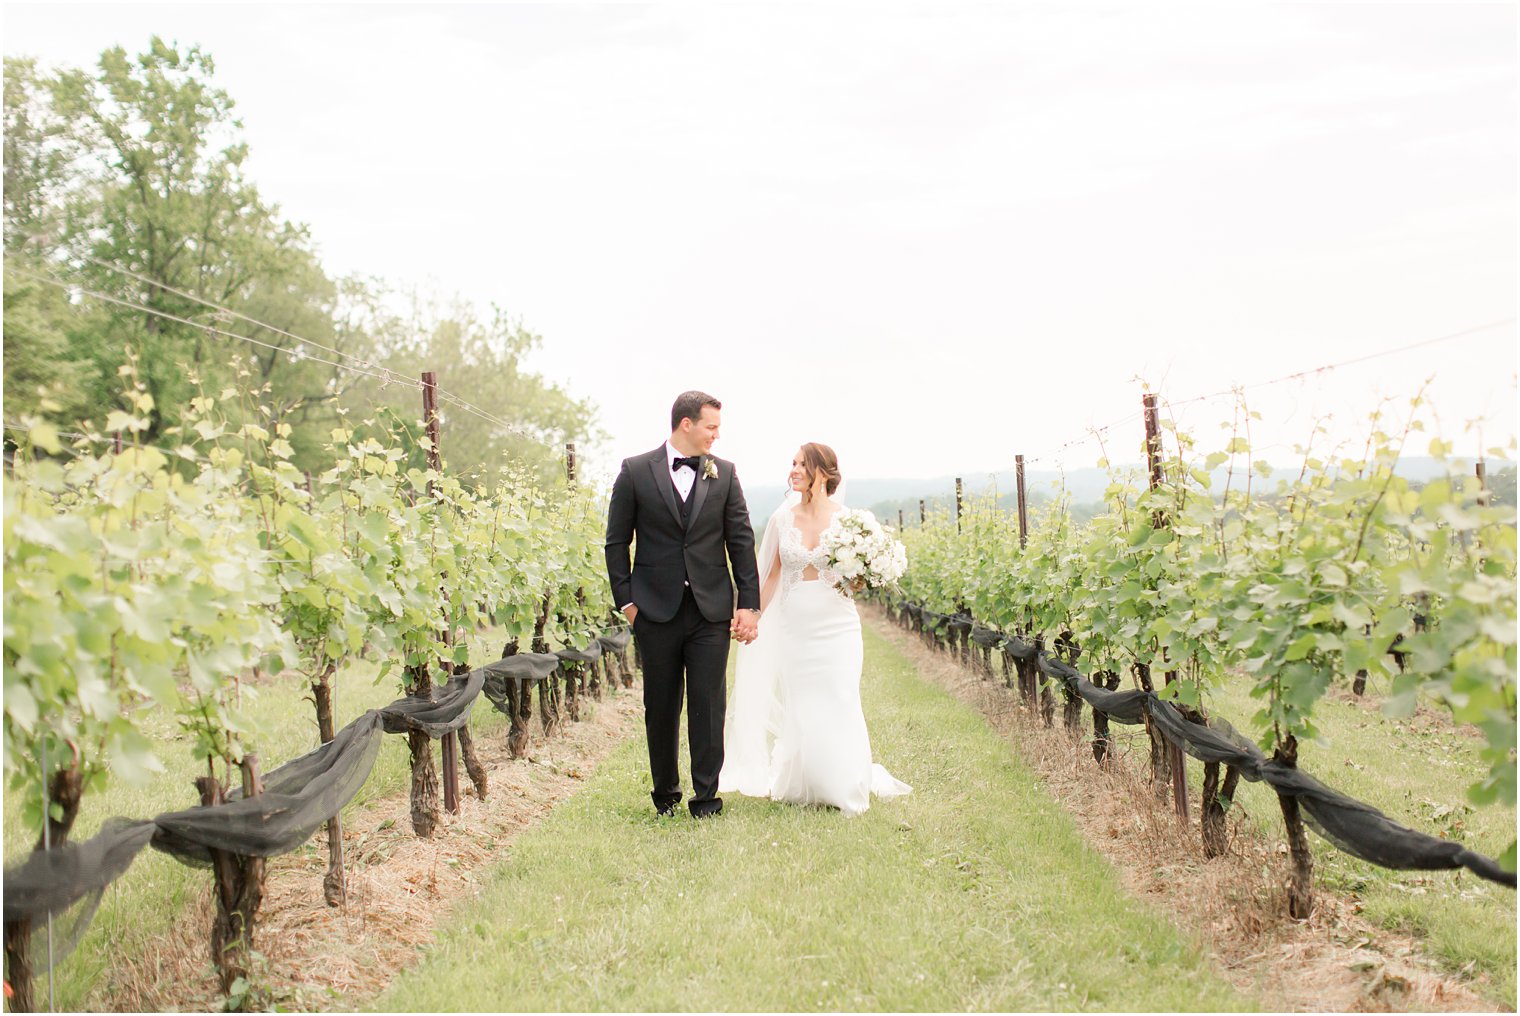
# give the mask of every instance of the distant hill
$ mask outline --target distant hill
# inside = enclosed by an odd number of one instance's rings
[[[920,497],[929,505],[953,503],[956,477],[949,475],[925,479],[847,479],[846,495],[849,505],[869,508],[885,521],[894,522],[900,508],[910,520],[916,518]],[[1053,500],[1063,485],[1071,496],[1075,512],[1082,517],[1091,513],[1078,508],[1100,502],[1110,479],[1107,472],[1092,466],[1066,471],[1025,470],[1029,501],[1033,506]],[[963,474],[964,490],[969,497],[995,486],[1002,504],[1011,504],[1016,487],[1015,473],[1011,470]],[[746,489],[746,496],[757,528],[780,505],[786,489],[778,485],[760,485]],[[1400,461],[1398,473],[1419,484],[1444,474],[1444,465],[1430,457],[1410,457]],[[1490,483],[1498,500],[1515,503],[1515,468],[1511,465],[1490,474]],[[1213,490],[1223,490],[1227,470],[1220,468],[1212,474]],[[1285,464],[1267,483],[1272,485],[1288,468]],[[1238,470],[1234,482],[1238,490],[1243,480]],[[1127,467],[1139,472],[1142,467],[1136,464]],[[1253,481],[1260,487],[1260,477]]]

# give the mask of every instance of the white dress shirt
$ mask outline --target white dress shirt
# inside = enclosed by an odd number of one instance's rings
[[[665,444],[668,466],[671,470],[673,482],[682,501],[688,500],[698,475],[695,470],[684,464],[678,469],[674,468],[675,458],[684,457],[668,440]]]

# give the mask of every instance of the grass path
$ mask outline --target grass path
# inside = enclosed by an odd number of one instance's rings
[[[1209,969],[1199,946],[1124,894],[1113,870],[1083,840],[1071,820],[977,714],[920,678],[910,662],[868,628],[863,694],[876,757],[916,790],[848,821],[834,812],[730,796],[719,820],[656,819],[649,804],[644,742],[637,737],[614,752],[577,794],[513,844],[478,899],[456,911],[423,961],[399,977],[377,1007],[404,1010],[1063,1010],[1076,1009],[1209,1010],[1254,1007]]]

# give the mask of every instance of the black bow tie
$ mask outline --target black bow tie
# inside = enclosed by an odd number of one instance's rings
[[[684,466],[690,467],[695,473],[700,465],[701,456],[690,456],[688,457],[677,457],[672,461],[672,472]]]

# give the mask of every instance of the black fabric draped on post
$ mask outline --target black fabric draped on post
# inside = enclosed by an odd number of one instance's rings
[[[1206,726],[1188,720],[1173,704],[1145,690],[1112,691],[1098,686],[1076,668],[1042,651],[1024,639],[975,625],[970,630],[972,640],[1023,661],[1036,661],[1039,671],[1112,721],[1135,726],[1149,721],[1172,744],[1200,761],[1235,767],[1246,781],[1267,783],[1278,794],[1297,798],[1309,826],[1340,850],[1382,867],[1413,870],[1438,870],[1464,868],[1485,879],[1515,888],[1517,873],[1504,870],[1495,860],[1467,849],[1460,844],[1405,827],[1372,806],[1334,790],[1298,768],[1274,761],[1222,719],[1210,718]],[[956,618],[900,601],[889,606],[924,631],[946,627],[953,638],[958,629]]]
[[[541,680],[555,673],[563,658],[585,663],[628,647],[630,633],[624,629],[594,639],[586,647],[559,654],[518,653],[458,675],[435,687],[431,698],[403,697],[381,708],[368,711],[338,731],[332,740],[266,774],[260,795],[244,798],[240,789],[231,790],[227,803],[165,813],[147,820],[111,819],[88,841],[30,854],[23,863],[5,871],[3,915],[6,924],[53,918],[52,961],[66,957],[87,928],[105,888],[124,873],[148,844],[190,866],[209,867],[214,849],[248,856],[273,857],[296,849],[354,798],[372,770],[383,735],[421,731],[434,740],[467,724],[474,701],[483,692],[499,710],[506,712],[506,682]],[[38,936],[33,936],[33,969],[46,971],[49,959]]]

